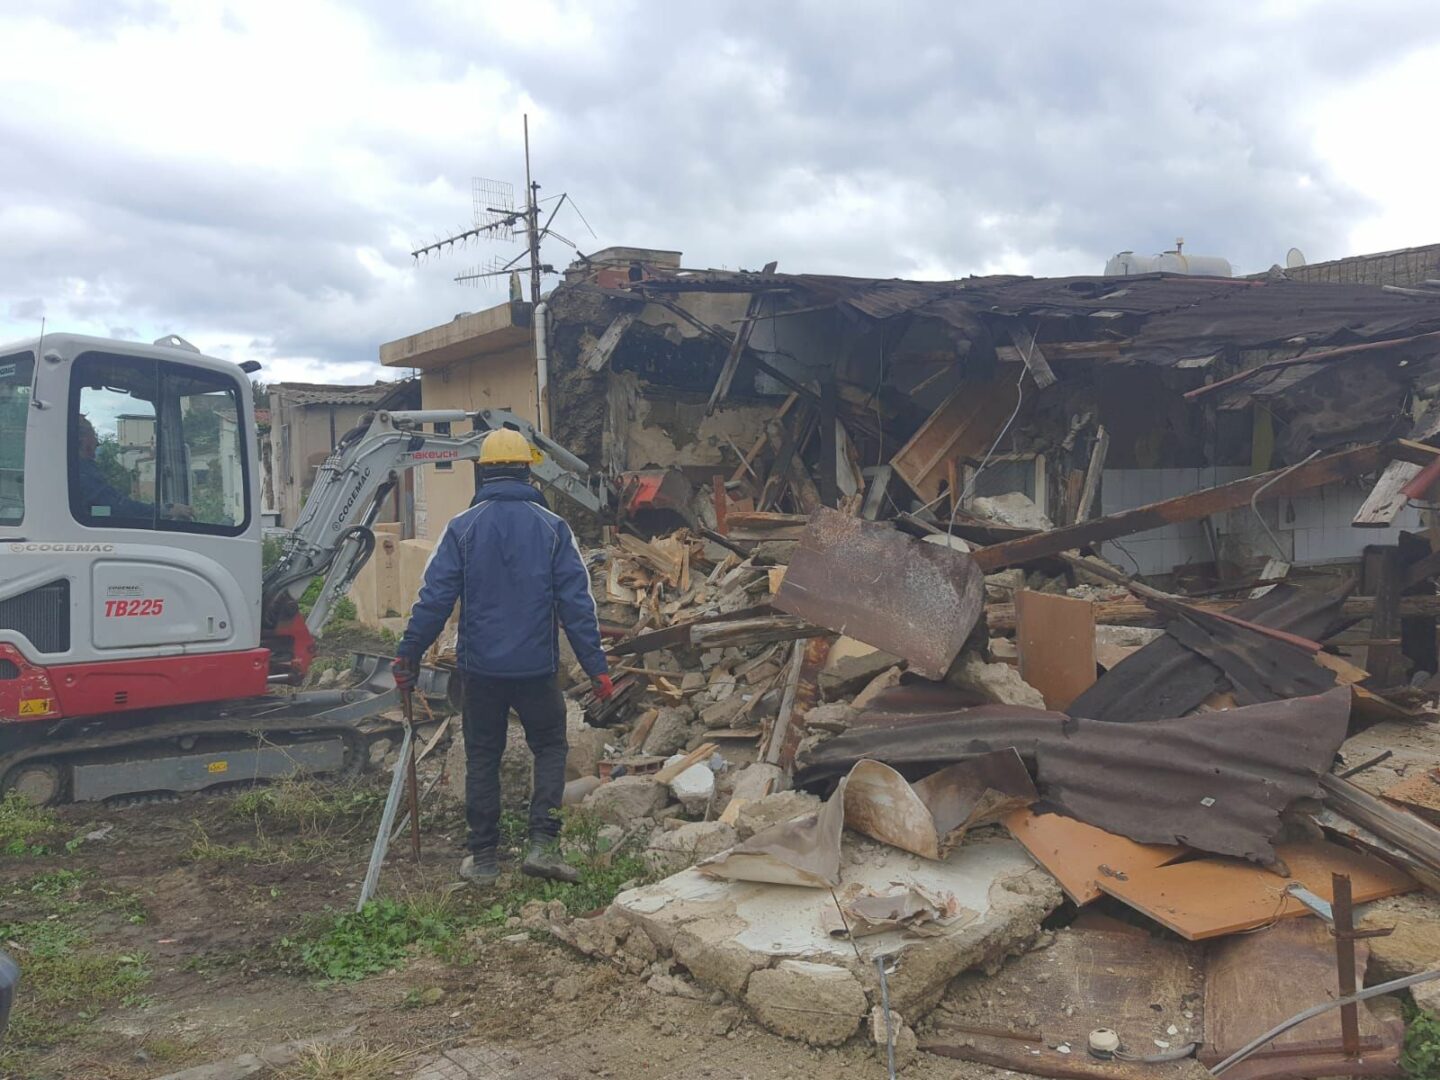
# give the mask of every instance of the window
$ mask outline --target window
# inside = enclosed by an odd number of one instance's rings
[[[74,517],[90,526],[238,535],[248,524],[248,481],[240,422],[239,386],[235,380],[217,371],[140,357],[87,353],[75,360],[71,396],[70,500]]]
[[[24,475],[26,428],[30,410],[34,357],[30,352],[0,357],[0,525],[17,525],[22,523],[24,515]]]
[[[433,423],[434,433],[438,436],[450,436],[452,433],[450,421],[437,421]],[[453,461],[437,461],[434,466],[437,472],[440,471],[448,472],[453,471]]]

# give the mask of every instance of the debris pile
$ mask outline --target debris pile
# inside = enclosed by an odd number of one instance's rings
[[[771,1030],[825,1046],[871,1032],[913,1048],[1047,1076],[1181,1075],[1199,1060],[1212,1067],[1285,1018],[1340,993],[1332,928],[1401,900],[1440,916],[1440,864],[1436,719],[1411,687],[1383,687],[1332,644],[1356,615],[1352,583],[1330,577],[1309,584],[1281,583],[1237,604],[1166,593],[1063,546],[1042,571],[984,573],[987,548],[963,552],[857,516],[855,505],[790,521],[728,512],[746,539],[686,527],[650,540],[618,534],[588,555],[616,670],[628,681],[624,707],[603,708],[576,689],[607,744],[584,807],[641,838],[657,880],[625,892],[599,917],[550,922],[556,936],[642,976],[657,992],[723,995]],[[1396,1074],[1403,1029],[1390,1012],[1365,1004],[1307,1021],[1232,1068],[1237,1076],[1293,1075],[1299,1061],[1324,1076],[1363,1061],[1373,1075]],[[1344,938],[1363,980],[1368,943]],[[1407,959],[1404,976],[1440,965],[1439,956]],[[1097,622],[1097,612],[1116,612],[1153,628]]]

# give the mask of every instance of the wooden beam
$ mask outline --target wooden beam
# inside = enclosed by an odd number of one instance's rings
[[[1096,438],[1086,472],[1082,491],[1075,516],[1075,523],[1082,523],[1089,519],[1096,498],[1108,451],[1109,441],[1108,431],[1102,423],[1097,429]]]
[[[598,372],[604,368],[625,333],[637,318],[633,312],[621,312],[610,324],[599,339],[595,340],[582,354],[581,363],[591,372]]]
[[[739,363],[745,352],[756,321],[760,314],[763,304],[763,293],[757,292],[752,295],[748,305],[746,318],[741,324],[732,340],[730,348],[707,404],[706,415],[711,415],[728,393]],[[762,275],[772,275],[778,264],[773,261],[766,264],[762,271]]]
[[[1364,502],[1352,519],[1352,526],[1364,528],[1384,528],[1390,526],[1401,511],[1408,505],[1409,499],[1401,489],[1421,471],[1421,467],[1407,461],[1392,461],[1386,467]]]
[[[1036,339],[1038,331],[1027,331],[1023,326],[1010,325],[1007,329],[1008,336],[1018,352],[1022,361],[1034,380],[1038,388],[1043,389],[1055,383],[1057,379],[1044,352],[1039,345]]]
[[[1086,522],[979,549],[972,555],[981,569],[986,573],[1170,524],[1191,521],[1248,505],[1253,496],[1275,500],[1380,469],[1393,455],[1392,449],[1373,444],[1311,460],[1296,466],[1269,472],[1115,514],[1092,522]]]
[[[1320,778],[1326,804],[1342,816],[1372,832],[1382,840],[1399,848],[1431,871],[1440,873],[1440,829],[1412,813],[1387,804],[1347,780],[1328,774]]]
[[[837,446],[836,415],[838,399],[837,386],[832,372],[822,379],[818,421],[820,450],[819,463],[819,495],[821,504],[833,508],[838,504],[839,490],[837,468]]]
[[[1374,600],[1370,636],[1375,639],[1399,639],[1401,635],[1400,596],[1403,573],[1399,546],[1375,546],[1365,548],[1363,560],[1363,588]],[[1390,645],[1374,645],[1367,647],[1365,666],[1372,676],[1371,688],[1381,690],[1401,685],[1406,682],[1408,666],[1400,644]]]

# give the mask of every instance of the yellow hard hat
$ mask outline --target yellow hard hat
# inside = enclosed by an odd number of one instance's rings
[[[501,428],[487,435],[482,445],[479,460],[480,465],[531,465],[535,459],[535,455],[530,444],[523,435],[516,431],[506,428]]]

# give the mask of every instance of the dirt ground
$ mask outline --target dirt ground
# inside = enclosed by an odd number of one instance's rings
[[[41,1080],[139,1080],[294,1039],[353,1030],[343,1044],[375,1051],[372,1071],[347,1071],[315,1061],[263,1074],[275,1078],[356,1080],[411,1075],[442,1051],[465,1046],[499,1064],[483,1075],[526,1077],[883,1077],[886,1067],[856,1041],[835,1051],[818,1051],[775,1037],[746,1020],[737,1007],[659,996],[628,976],[506,922],[516,876],[489,893],[454,885],[463,832],[458,807],[444,803],[424,815],[423,859],[417,866],[404,843],[396,846],[382,876],[381,893],[411,912],[430,913],[455,932],[442,949],[415,945],[405,959],[355,981],[327,981],[305,966],[303,945],[355,904],[386,782],[373,773],[347,784],[297,786],[302,806],[294,813],[243,790],[120,809],[91,805],[64,807],[52,820],[46,841],[0,860],[0,928],[13,955],[34,977],[23,984],[8,1040],[0,1052],[0,1076]],[[985,1068],[924,1056],[905,1075],[919,1079],[1000,1076]]]

